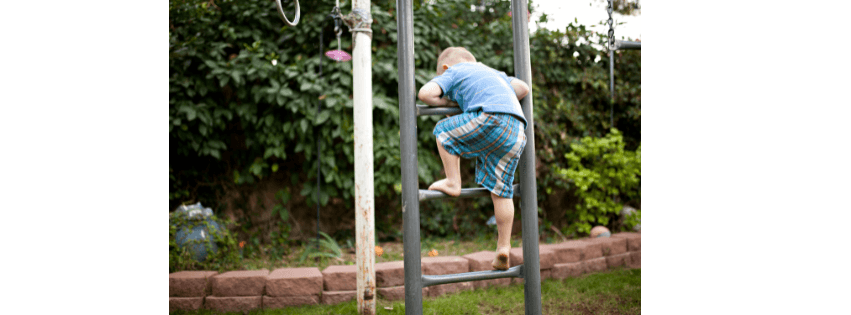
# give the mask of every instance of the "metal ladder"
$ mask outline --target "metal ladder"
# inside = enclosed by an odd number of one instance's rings
[[[415,105],[416,95],[414,76],[413,21],[413,11],[412,0],[397,0],[398,62],[402,188],[402,194],[405,288],[406,315],[422,315],[422,289],[429,286],[452,283],[513,277],[524,278],[525,314],[541,314],[541,287],[537,217],[537,203],[535,169],[534,121],[531,91],[520,103],[528,124],[526,131],[527,143],[521,158],[518,171],[522,228],[523,265],[512,267],[505,271],[483,271],[444,275],[422,275],[421,257],[419,201],[450,197],[440,192],[418,189],[417,132],[416,117],[423,115],[440,115],[460,113],[460,108],[433,108]],[[532,87],[526,0],[512,0],[515,76]],[[483,188],[462,189],[461,197],[488,196],[488,191]]]

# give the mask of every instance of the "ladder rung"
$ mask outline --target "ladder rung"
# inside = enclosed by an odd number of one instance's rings
[[[463,113],[459,107],[435,107],[423,105],[416,105],[416,116],[433,115],[451,115]]]
[[[514,277],[523,278],[523,273],[522,271],[523,265],[517,265],[519,266],[512,267],[507,270],[503,271],[492,270],[488,271],[481,271],[455,274],[441,275],[422,275],[423,287],[442,284],[473,281],[494,279]]]
[[[420,189],[418,193],[419,201],[448,198],[456,198],[439,191],[434,190]],[[488,196],[490,192],[485,188],[482,187],[478,188],[465,188],[461,190],[461,194],[457,198],[478,197],[483,196]],[[515,191],[519,191],[519,184],[515,184],[513,187]],[[514,196],[515,198],[519,198],[521,194],[515,193]]]

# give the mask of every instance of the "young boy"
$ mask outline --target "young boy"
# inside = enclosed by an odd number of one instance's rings
[[[437,145],[447,177],[432,184],[429,189],[443,192],[451,196],[459,196],[461,191],[460,158],[476,158],[476,183],[483,186],[491,192],[498,232],[496,255],[491,265],[498,270],[506,270],[509,266],[510,237],[514,213],[513,198],[513,182],[515,169],[526,143],[525,129],[526,121],[518,101],[527,95],[529,88],[523,81],[508,77],[503,73],[477,62],[470,52],[460,47],[449,47],[439,55],[437,65],[437,76],[419,90],[418,97],[424,103],[435,106],[447,106],[451,100],[458,103],[464,113],[438,121],[433,133],[437,139]]]

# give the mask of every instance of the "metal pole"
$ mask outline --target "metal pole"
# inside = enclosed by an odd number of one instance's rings
[[[610,128],[614,128],[613,117],[613,107],[615,95],[614,82],[614,71],[613,73],[614,65],[614,50],[610,48],[609,53],[610,79],[610,95],[611,93],[610,102]]]
[[[520,160],[520,177],[522,240],[522,244],[524,260],[525,314],[541,314],[542,310],[541,297],[541,286],[538,235],[538,217],[535,169],[535,153],[533,103],[533,92],[531,91],[521,102],[524,115],[528,123],[525,133],[527,138],[527,142]],[[527,0],[513,0],[512,5],[512,19],[513,29],[515,74],[518,79],[522,80],[532,87],[532,78],[528,29]]]
[[[417,133],[415,99],[413,28],[413,12],[411,0],[397,0],[397,33],[398,82],[400,114],[400,139],[402,190],[403,232],[405,287],[405,303],[407,315],[422,315],[422,294],[420,246],[420,227],[418,189]]]
[[[357,295],[358,313],[363,314],[375,314],[376,310],[375,294],[376,290],[375,267],[374,198],[373,132],[372,106],[371,34],[362,30],[371,28],[370,21],[370,0],[353,0],[352,5],[353,14],[364,24],[359,23],[352,31],[353,41],[353,77],[354,109],[355,183],[357,254]]]
[[[316,250],[319,251],[320,236],[319,229],[320,215],[320,194],[321,164],[320,162],[321,146],[319,131],[318,133],[320,127],[314,127],[314,132],[316,147],[316,154],[317,176],[315,199],[316,201],[316,215],[317,219],[316,224]],[[319,55],[319,75],[320,81],[322,81],[323,73],[323,69],[322,65],[323,59],[323,45],[324,31],[322,27],[320,28]],[[318,117],[321,111],[322,100],[320,99],[317,105],[317,109],[315,117]]]

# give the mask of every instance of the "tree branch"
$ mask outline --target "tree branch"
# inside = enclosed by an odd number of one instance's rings
[[[550,229],[556,233],[557,235],[561,237],[563,241],[568,241],[568,239],[554,226],[550,226]]]

